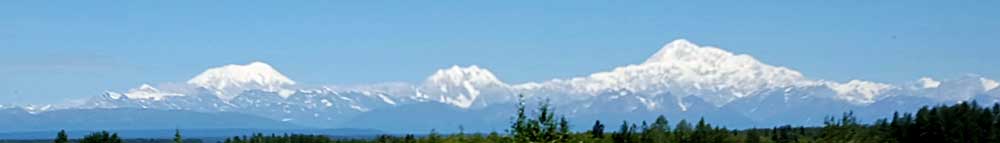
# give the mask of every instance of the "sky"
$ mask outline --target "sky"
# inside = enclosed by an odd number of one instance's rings
[[[53,104],[80,100],[99,95],[106,91],[123,91],[145,83],[184,82],[208,68],[229,64],[244,64],[254,61],[267,62],[300,84],[345,85],[391,82],[420,82],[436,70],[454,65],[479,65],[490,70],[505,82],[516,83],[582,76],[624,65],[640,63],[666,43],[681,38],[703,45],[714,46],[739,54],[749,54],[765,63],[798,70],[810,78],[840,81],[859,79],[891,83],[912,82],[921,77],[950,78],[973,74],[1000,79],[1000,67],[996,63],[1000,47],[995,44],[1000,34],[1000,1],[978,0],[941,1],[923,0],[845,0],[761,1],[747,0],[725,1],[521,1],[517,0],[497,1],[221,1],[184,0],[176,1],[65,1],[12,0],[0,2],[0,104]]]

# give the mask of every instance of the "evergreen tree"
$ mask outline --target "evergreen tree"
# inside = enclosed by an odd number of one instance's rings
[[[496,143],[501,142],[508,142],[510,141],[504,140],[504,138],[500,136],[498,132],[492,131],[494,132],[490,132],[487,136],[487,139],[488,141]]]
[[[842,116],[840,120],[837,120],[833,117],[828,117],[824,123],[823,134],[820,139],[833,142],[851,142],[856,139],[854,138],[860,126],[857,122],[857,118],[853,116],[853,112],[847,112]]]
[[[992,123],[990,127],[993,127],[990,129],[991,133],[988,139],[989,141],[998,142],[1000,142],[1000,103],[994,103],[994,104],[989,112],[990,112],[992,119]]]
[[[527,117],[525,113],[525,100],[523,95],[519,94],[518,97],[518,101],[517,105],[515,121],[512,125],[510,132],[516,142],[525,142],[529,141],[529,137],[531,132],[528,126],[529,125]]]
[[[631,137],[632,139],[632,127],[630,127],[627,121],[623,121],[623,123],[620,128],[618,132],[614,133],[612,136],[613,141],[617,143],[627,143],[632,142]]]
[[[696,124],[694,133],[692,134],[690,138],[690,142],[708,142],[708,139],[710,139],[710,135],[709,135],[712,129],[711,129],[710,125],[709,125],[704,122],[704,118],[701,118]]]
[[[175,142],[173,143],[182,143],[183,141],[182,142],[182,137],[179,131],[179,129],[175,129],[175,133],[173,141]]]
[[[679,121],[675,128],[674,134],[675,142],[690,142],[689,137],[693,129],[692,128],[690,123],[688,123],[685,119],[681,119],[683,120]]]
[[[746,143],[762,143],[761,136],[758,131],[754,129],[750,129],[750,130],[745,131],[747,135],[746,136]]]
[[[68,136],[65,131],[66,130],[61,130],[57,133],[57,137],[54,141],[54,143],[69,143]]]
[[[655,120],[651,126],[651,129],[663,132],[668,132],[670,131],[670,127],[669,122],[663,115],[659,115]]]
[[[404,141],[402,142],[407,143],[415,143],[417,142],[415,136],[412,134],[407,134],[406,136],[405,134]]]
[[[428,142],[434,143],[441,142],[440,135],[435,129],[432,129],[428,135],[427,134],[427,138],[426,136]]]
[[[539,123],[539,128],[542,129],[538,133],[539,136],[533,141],[543,142],[554,141],[558,138],[557,132],[558,128],[555,120],[553,111],[551,111],[550,105],[548,99],[547,99],[539,105],[538,112],[540,113],[536,121]]]
[[[776,127],[772,129],[774,132],[771,137],[772,141],[779,143],[790,143],[794,142],[798,140],[798,136],[794,135],[794,129],[793,127],[789,125],[785,125],[785,126]]]
[[[645,143],[650,143],[654,141],[653,136],[651,132],[650,133],[651,128],[649,126],[646,121],[642,121],[642,123],[641,125],[637,130],[642,132],[638,133],[639,139],[639,141]]]
[[[112,134],[106,131],[102,131],[93,133],[87,135],[82,139],[80,143],[121,143],[121,139],[118,137],[117,133]]]
[[[524,99],[523,95],[519,95],[519,102],[517,106],[517,115],[510,131],[515,142],[551,142],[561,140],[568,137],[565,137],[569,135],[563,135],[560,130],[564,129],[567,133],[569,129],[569,123],[564,119],[561,121],[557,121],[555,117],[554,112],[547,100],[540,102],[537,111],[539,113],[537,117],[533,119],[527,117],[524,112]]]
[[[106,143],[122,143],[122,141],[118,135],[117,133],[112,133],[110,137],[107,141],[109,141]]]
[[[465,134],[465,129],[463,125],[460,125],[458,126],[459,132],[457,135],[453,135],[457,138],[458,142],[466,142],[465,139],[466,135]]]
[[[649,138],[651,138],[650,142],[655,143],[664,143],[669,142],[670,135],[668,134],[670,131],[670,126],[668,121],[663,115],[659,115],[655,120],[650,127],[650,128],[645,131],[644,130],[644,134],[648,134]]]
[[[568,120],[564,117],[560,117],[559,124],[558,123],[559,129],[558,133],[559,137],[558,141],[561,142],[566,142],[570,138],[572,133],[570,130],[570,126]]]
[[[604,136],[604,127],[606,127],[602,124],[601,124],[600,120],[596,120],[594,125],[593,126],[591,130],[592,137],[597,138],[603,138]]]

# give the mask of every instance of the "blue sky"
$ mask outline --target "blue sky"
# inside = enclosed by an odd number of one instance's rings
[[[291,1],[59,1],[13,0],[0,2],[0,98],[0,104],[33,104],[56,103],[98,95],[105,90],[121,91],[146,83],[183,82],[210,67],[259,61],[270,63],[292,79],[305,84],[359,84],[391,81],[418,82],[438,69],[456,65],[476,64],[491,70],[503,80],[512,83],[579,76],[624,65],[640,63],[665,43],[678,38],[684,38],[699,44],[716,46],[737,53],[750,54],[766,63],[793,68],[811,78],[841,81],[860,79],[893,83],[913,81],[922,76],[948,78],[973,73],[1000,79],[1000,67],[995,64],[1000,48],[995,43],[1000,35],[1000,1],[933,1],[911,0],[874,1],[858,0],[836,1],[821,0],[791,1],[536,1]]]

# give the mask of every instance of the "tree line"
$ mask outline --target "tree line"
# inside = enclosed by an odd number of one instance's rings
[[[541,102],[534,117],[527,115],[523,100],[517,106],[516,115],[506,134],[494,132],[486,134],[479,133],[467,134],[463,132],[447,135],[442,135],[433,130],[425,136],[417,136],[410,134],[400,136],[382,135],[366,140],[355,139],[341,140],[331,139],[325,136],[305,136],[305,138],[317,138],[319,141],[310,143],[368,142],[383,143],[461,143],[466,142],[489,143],[560,143],[564,142],[603,143],[888,143],[911,142],[960,143],[1000,143],[1000,104],[994,104],[990,107],[985,107],[973,102],[965,102],[948,106],[923,107],[914,114],[908,113],[894,113],[893,117],[886,119],[879,119],[871,124],[860,123],[851,111],[837,117],[827,117],[822,127],[811,127],[786,125],[769,128],[731,129],[709,124],[703,118],[693,123],[682,119],[673,125],[663,115],[659,116],[650,123],[643,121],[636,123],[624,121],[615,129],[607,129],[606,125],[599,120],[595,121],[590,130],[582,132],[569,131],[569,122],[563,117],[556,117],[554,112],[547,102]],[[280,136],[271,140],[258,134],[255,139],[225,143],[256,143],[261,140],[265,143],[295,143],[287,141],[292,137]]]
[[[70,140],[65,130],[60,130],[57,134],[56,138],[51,142],[58,143],[68,143],[72,142],[83,143],[159,143],[163,141],[154,139],[133,139],[125,140],[120,137],[117,133],[106,131],[100,131],[91,133],[78,140]],[[174,137],[171,141],[174,143],[181,143],[185,142],[180,133],[179,129],[175,131]],[[200,142],[200,139],[195,141]]]
[[[982,106],[974,102],[964,102],[949,106],[941,105],[932,107],[926,106],[913,113],[893,113],[893,117],[880,119],[870,124],[861,123],[850,111],[838,117],[831,116],[826,118],[823,126],[817,127],[794,126],[788,125],[768,128],[732,129],[708,124],[703,118],[693,123],[683,119],[672,125],[662,114],[649,123],[645,121],[637,122],[622,121],[615,129],[611,129],[599,120],[595,121],[591,129],[583,132],[574,132],[570,130],[569,121],[564,117],[558,117],[547,101],[541,102],[533,115],[528,115],[523,98],[517,104],[516,114],[509,129],[503,133],[494,132],[486,133],[465,133],[461,126],[458,133],[444,135],[433,130],[425,135],[381,135],[371,138],[333,138],[323,135],[292,134],[276,135],[264,135],[259,133],[249,136],[237,136],[226,138],[223,143],[398,143],[460,143],[464,142],[499,143],[547,143],[566,142],[609,143],[725,143],[733,142],[746,143],[884,143],[911,142],[960,143],[1000,142],[1000,104],[995,103],[989,107]],[[113,143],[118,134],[103,132],[97,132],[85,137],[82,142],[90,139],[104,143]],[[65,133],[61,131],[55,143],[65,143]],[[180,142],[181,137],[179,131],[175,134],[175,141]]]

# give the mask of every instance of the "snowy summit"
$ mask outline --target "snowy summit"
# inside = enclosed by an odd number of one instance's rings
[[[429,94],[440,96],[435,99],[441,102],[451,104],[463,108],[470,108],[480,95],[482,88],[498,87],[505,88],[507,85],[499,80],[493,73],[486,69],[473,65],[466,67],[461,67],[456,65],[446,69],[440,69],[431,76],[427,78],[424,84],[424,87]]]
[[[216,95],[223,99],[230,99],[245,90],[254,89],[258,89],[266,91],[284,91],[283,87],[296,84],[295,82],[288,78],[268,64],[261,62],[253,62],[245,65],[226,65],[221,67],[213,68],[207,70],[187,81],[188,84],[194,85],[215,91]]]

